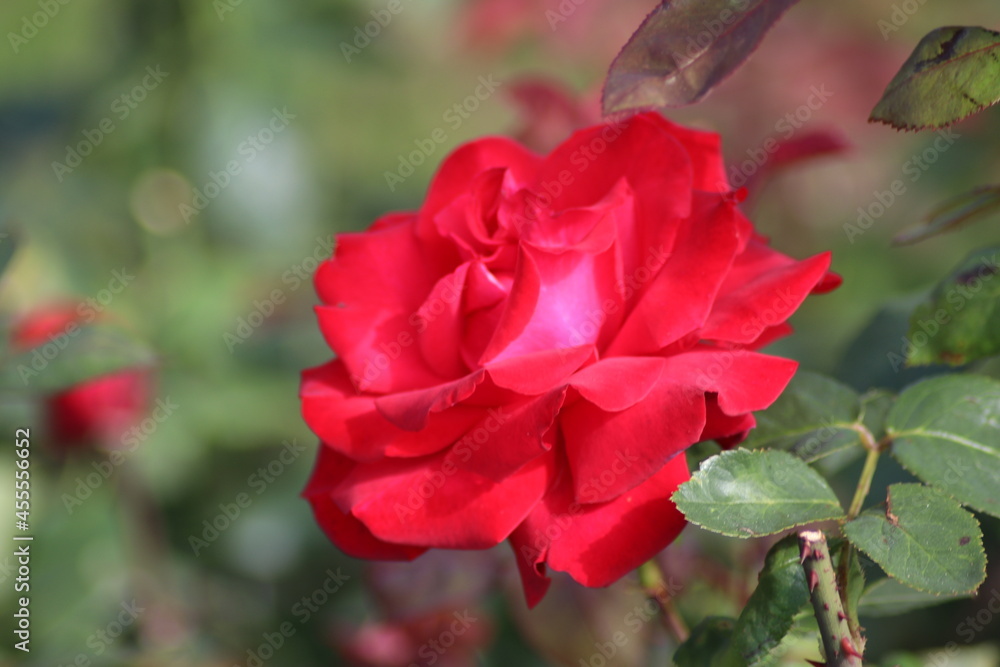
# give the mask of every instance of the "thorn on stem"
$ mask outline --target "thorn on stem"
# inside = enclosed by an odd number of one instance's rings
[[[841,646],[845,655],[858,658],[863,658],[862,654],[858,652],[848,638],[844,637],[841,641]]]

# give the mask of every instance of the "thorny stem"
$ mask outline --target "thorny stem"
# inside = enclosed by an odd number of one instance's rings
[[[820,531],[807,530],[799,533],[802,564],[806,575],[815,614],[819,627],[827,667],[862,667],[861,652],[853,641],[837,582],[825,535]]]
[[[679,644],[687,640],[690,634],[688,627],[680,615],[673,602],[672,593],[664,578],[660,565],[653,559],[642,565],[639,569],[640,582],[647,594],[658,602],[663,612],[662,618],[665,629]]]

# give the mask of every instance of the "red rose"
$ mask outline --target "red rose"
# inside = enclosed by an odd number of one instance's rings
[[[784,323],[810,292],[835,288],[827,253],[799,262],[770,249],[739,211],[726,183],[718,136],[677,126],[653,112],[581,130],[543,159],[504,138],[481,139],[458,148],[442,165],[419,212],[388,214],[363,233],[340,235],[335,256],[320,267],[315,278],[320,328],[338,359],[304,372],[301,390],[304,418],[323,443],[305,494],[328,537],[349,556],[374,559],[412,559],[429,548],[484,549],[509,539],[516,554],[529,604],[536,604],[548,586],[546,567],[564,571],[586,586],[607,586],[670,544],[685,524],[669,497],[690,476],[683,451],[700,440],[739,441],[755,423],[751,412],[771,405],[795,372],[795,362],[751,351],[791,331]]]
[[[148,369],[127,369],[93,378],[67,389],[44,397],[43,414],[51,441],[55,446],[71,448],[94,444],[109,447],[121,446],[122,436],[144,416],[149,404],[150,377]],[[39,309],[28,314],[15,324],[12,333],[12,346],[18,350],[43,349],[62,337],[70,337],[80,324],[77,312],[73,306],[53,306]]]

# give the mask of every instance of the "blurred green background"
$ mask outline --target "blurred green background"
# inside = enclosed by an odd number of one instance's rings
[[[385,211],[418,207],[434,167],[449,149],[474,136],[523,133],[527,120],[510,93],[521,77],[545,75],[568,87],[590,111],[609,62],[654,2],[591,0],[401,0],[401,10],[366,43],[357,36],[389,3],[382,0],[5,0],[0,12],[0,217],[19,231],[20,245],[0,287],[0,312],[7,321],[40,304],[83,301],[107,288],[116,270],[135,276],[102,315],[144,341],[157,357],[156,396],[178,407],[71,513],[62,501],[109,458],[100,452],[61,457],[47,450],[33,395],[2,395],[4,432],[28,425],[37,434],[33,458],[32,652],[19,655],[6,631],[0,663],[29,665],[236,665],[585,664],[642,595],[630,581],[604,591],[583,591],[560,580],[542,609],[528,616],[505,547],[483,554],[433,554],[412,565],[369,566],[342,556],[321,534],[299,493],[309,473],[316,443],[299,417],[298,372],[329,357],[313,317],[312,270],[330,251],[332,234],[364,228]],[[794,134],[832,130],[852,145],[849,151],[782,170],[754,195],[751,217],[778,249],[801,258],[830,248],[845,282],[839,292],[810,300],[792,320],[799,332],[774,349],[862,388],[904,385],[919,374],[892,370],[886,355],[899,349],[909,307],[972,248],[1000,242],[996,220],[909,248],[889,248],[889,239],[943,200],[977,185],[1000,182],[1000,117],[992,110],[957,126],[958,140],[917,173],[906,164],[934,143],[934,133],[904,134],[864,122],[887,82],[921,36],[941,24],[1000,25],[996,2],[928,3],[851,0],[839,3],[806,2],[792,10],[749,63],[700,105],[667,116],[722,133],[726,154],[735,165],[784,129],[781,120],[807,103],[814,86],[827,86],[829,100],[799,119]],[[706,549],[725,579],[685,583],[679,604],[693,624],[706,614],[731,612],[732,590],[752,585],[766,547],[718,541],[689,529],[670,557],[679,574]],[[965,642],[958,625],[1000,589],[1000,552],[980,597],[870,626],[873,656],[892,648],[922,649]],[[666,664],[669,646],[653,623],[610,664]],[[438,127],[447,140],[393,190],[384,176]],[[898,178],[907,190],[862,236],[844,232]],[[191,542],[243,492],[253,501],[197,554]],[[478,619],[446,653],[419,653],[465,609]],[[492,75],[500,88],[458,123],[446,112]],[[8,625],[15,600],[6,547],[0,551],[0,602]],[[989,647],[965,651],[948,665],[1000,665]],[[992,619],[971,643],[1000,639],[1000,621]],[[14,457],[0,456],[3,489],[13,477]],[[1000,531],[996,521],[981,516],[994,548]],[[133,618],[123,610],[134,598],[144,610]],[[0,524],[13,533],[13,513],[3,512]],[[904,474],[887,468],[885,481]]]

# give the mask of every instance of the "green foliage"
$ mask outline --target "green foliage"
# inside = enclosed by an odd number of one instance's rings
[[[890,577],[886,577],[874,582],[864,590],[858,609],[859,613],[864,616],[875,617],[893,616],[963,598],[969,596],[943,596],[917,590]]]
[[[843,512],[837,497],[823,478],[800,459],[781,451],[753,451],[737,449],[722,453],[706,461],[694,475],[674,493],[673,500],[688,520],[714,532],[744,538],[775,534],[792,527],[842,517]]]
[[[770,664],[773,653],[793,627],[796,617],[809,601],[809,591],[801,561],[797,535],[789,535],[773,546],[768,554],[756,588],[736,623],[728,653],[737,660],[736,664],[757,667]]]
[[[1000,498],[997,493],[1000,488],[1000,381],[973,375],[952,375],[928,379],[904,391],[889,415],[887,425],[893,441],[892,454],[910,471],[924,481],[935,486],[970,507],[1000,517]]]
[[[768,553],[755,590],[737,620],[715,617],[706,618],[694,631],[689,639],[678,648],[674,661],[678,667],[694,666],[703,667],[762,667],[773,664],[776,651],[796,624],[797,618],[810,599],[804,571],[800,561],[798,540],[795,535],[790,535],[775,544]]]
[[[960,365],[1000,352],[1000,278],[1000,248],[995,247],[976,250],[935,287],[928,301],[918,306],[911,317],[907,361],[910,365],[947,364]]]
[[[806,371],[799,371],[777,401],[765,411],[757,414],[757,425],[744,444],[748,448],[769,448],[787,450],[807,462],[814,462],[838,453],[854,450],[853,455],[862,453],[859,426],[864,423],[865,412],[862,408],[862,399],[854,390],[832,379]],[[882,408],[875,405],[875,412]]]
[[[916,130],[948,126],[1000,101],[1000,33],[980,27],[943,27],[933,31],[924,37],[887,87],[883,96],[872,112],[870,120],[886,123],[899,129]]]
[[[708,617],[695,627],[687,641],[679,647],[673,657],[674,667],[740,667],[729,662],[726,654],[728,650],[728,643],[733,635],[735,623],[734,619],[723,617]]]
[[[865,589],[866,578],[856,549],[849,549],[850,561],[847,576],[847,592],[844,597],[845,605],[845,610],[850,619],[857,619]],[[837,548],[835,553],[839,554],[838,564],[844,553],[842,549]]]
[[[975,591],[985,578],[986,560],[982,544],[982,535],[976,519],[943,493],[919,484],[898,484],[889,487],[885,509],[867,511],[844,527],[845,533],[850,541],[884,569],[887,574],[916,589],[936,594],[951,595],[965,594]]]

